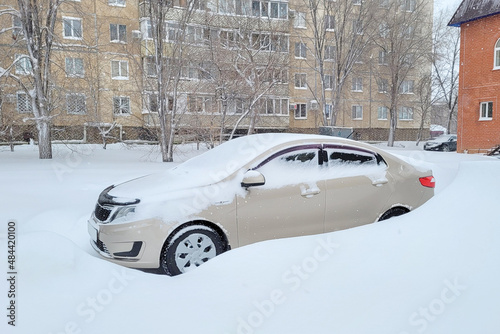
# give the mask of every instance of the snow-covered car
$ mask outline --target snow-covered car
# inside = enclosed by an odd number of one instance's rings
[[[95,209],[87,224],[93,248],[104,258],[128,267],[158,269],[167,274],[174,275],[188,271],[232,248],[270,239],[308,235],[345,229],[386,219],[406,213],[420,206],[433,196],[435,182],[431,170],[421,170],[374,146],[346,139],[315,135],[279,134],[262,134],[242,137],[225,143],[160,174],[153,174],[108,187],[100,194]]]
[[[457,147],[457,136],[454,134],[449,134],[447,135],[442,135],[437,137],[437,138],[427,141],[424,145],[424,150],[443,151],[445,152],[456,151]]]

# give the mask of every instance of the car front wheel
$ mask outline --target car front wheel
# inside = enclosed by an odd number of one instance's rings
[[[172,239],[168,241],[162,252],[161,259],[161,269],[168,275],[172,276],[187,272],[197,267],[223,252],[226,248],[219,234],[210,228],[203,226],[188,226],[176,233]]]

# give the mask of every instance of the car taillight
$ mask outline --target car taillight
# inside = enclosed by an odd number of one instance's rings
[[[428,177],[423,177],[419,178],[420,182],[422,186],[431,188],[435,188],[435,178],[432,176],[426,176]]]

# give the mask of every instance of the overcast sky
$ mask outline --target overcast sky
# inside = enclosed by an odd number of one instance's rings
[[[463,0],[434,0],[434,4],[436,12],[437,11],[442,9],[446,9],[446,7],[453,12],[455,12],[458,7],[462,1]]]

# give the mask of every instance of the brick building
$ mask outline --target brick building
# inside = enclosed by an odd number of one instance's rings
[[[500,118],[498,113],[500,100],[500,2],[495,0],[464,0],[459,7],[449,23],[450,26],[460,27],[461,31],[459,90],[458,113],[458,144],[457,148],[458,152],[467,152],[474,153],[487,151],[500,144]]]

